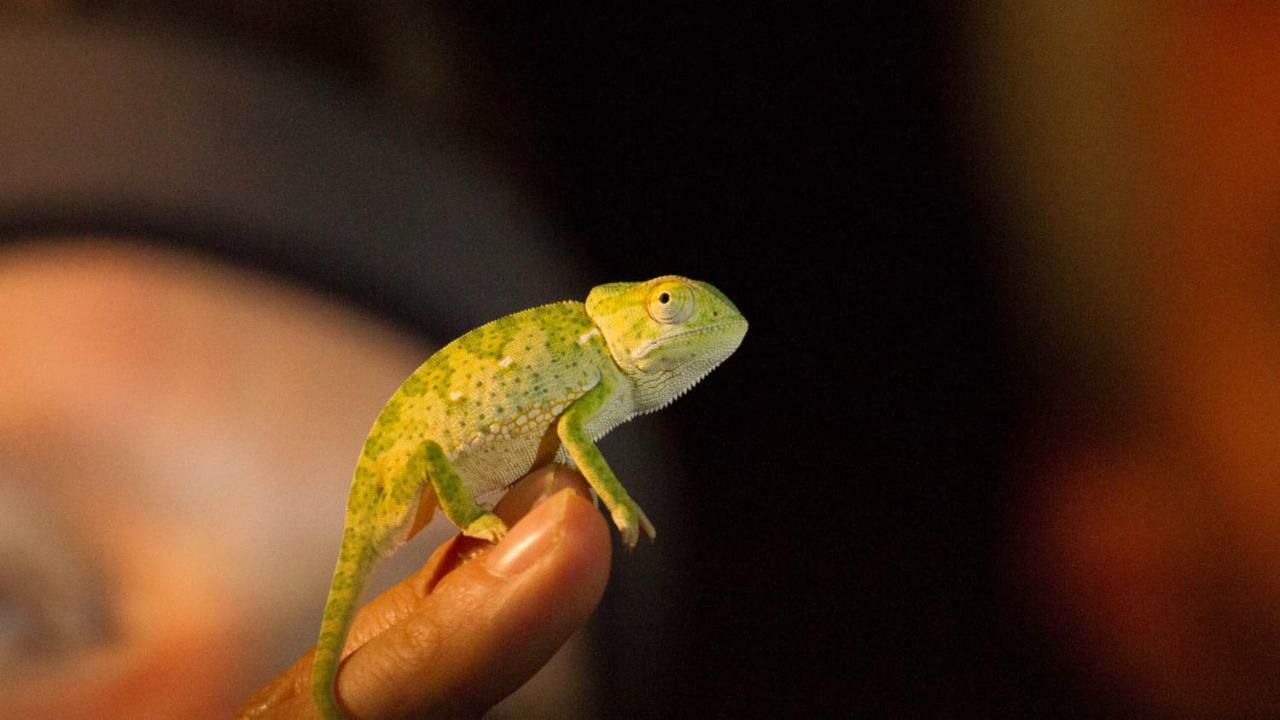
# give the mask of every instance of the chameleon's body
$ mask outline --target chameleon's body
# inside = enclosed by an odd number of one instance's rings
[[[506,487],[535,467],[555,459],[576,465],[607,507],[627,548],[633,547],[641,532],[653,540],[654,528],[611,471],[593,442],[623,421],[669,404],[738,348],[747,328],[746,320],[723,294],[707,284],[674,275],[643,282],[606,284],[593,289],[585,302],[565,301],[514,313],[467,333],[428,358],[387,401],[368,436],[355,469],[347,507],[344,534],[313,663],[312,684],[316,702],[325,718],[343,718],[332,694],[336,670],[365,579],[377,560],[390,554],[428,521],[437,504],[468,535],[497,541],[507,529],[501,520],[477,503],[474,498]]]

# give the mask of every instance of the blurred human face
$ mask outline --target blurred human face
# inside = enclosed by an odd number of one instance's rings
[[[80,241],[13,246],[0,250],[0,673],[1,717],[224,717],[266,678],[285,667],[310,644],[336,550],[350,463],[385,396],[429,352],[425,344],[313,294],[266,277],[136,245]],[[437,523],[420,542],[426,546],[450,530]],[[423,554],[409,550],[401,563],[416,567]]]

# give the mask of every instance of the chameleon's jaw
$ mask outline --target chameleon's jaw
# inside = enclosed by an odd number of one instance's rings
[[[634,378],[640,412],[650,412],[663,408],[685,393],[736,351],[744,338],[748,327],[747,321],[741,316],[709,326],[678,332],[661,340],[645,351],[644,356],[633,360],[638,373]]]
[[[747,326],[745,319],[740,317],[727,320],[715,324],[702,327],[683,329],[667,335],[649,340],[639,345],[630,352],[632,362],[638,364],[653,352],[683,338],[689,340],[689,336],[704,335],[711,340],[715,340],[712,336],[719,333],[732,342],[725,357],[734,351],[740,343],[746,332]]]
[[[744,318],[738,316],[700,327],[683,328],[662,336],[648,340],[632,349],[629,354],[632,365],[642,372],[667,371],[677,370],[684,365],[718,364],[734,352],[742,342],[748,326]]]

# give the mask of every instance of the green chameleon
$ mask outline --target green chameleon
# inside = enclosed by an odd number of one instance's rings
[[[466,333],[428,358],[386,402],[366,440],[351,483],[341,547],[324,614],[312,668],[313,697],[325,718],[343,718],[333,695],[336,671],[365,580],[377,559],[390,555],[428,522],[437,503],[465,535],[495,541],[507,531],[504,522],[476,501],[477,497],[505,488],[531,470],[554,460],[576,465],[608,509],[626,548],[633,548],[642,532],[653,541],[655,528],[618,481],[594,442],[622,422],[668,405],[734,352],[746,334],[747,322],[729,299],[709,284],[677,276],[664,276],[645,282],[612,283],[593,288],[584,302],[564,301],[517,312]]]

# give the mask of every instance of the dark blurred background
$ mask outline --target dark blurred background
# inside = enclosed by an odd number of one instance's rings
[[[645,277],[672,271],[712,280],[738,301],[753,326],[742,353],[668,418],[694,481],[676,490],[690,517],[689,553],[675,601],[675,628],[661,637],[663,662],[647,676],[606,674],[609,717],[976,717],[1040,715],[1060,678],[1016,616],[1000,580],[999,514],[1014,399],[1008,394],[996,323],[992,241],[975,207],[963,141],[958,13],[893,3],[726,6],[638,4],[599,7],[473,3],[456,9],[453,21],[473,33],[464,53],[498,96],[473,98],[472,120],[504,107],[516,111],[498,124],[472,126],[476,138],[515,159],[563,232],[600,277]],[[628,609],[605,596],[608,622],[626,624]],[[1063,717],[1080,715],[1054,697]]]
[[[550,10],[489,24],[502,57],[521,67],[521,96],[547,113],[533,117],[541,186],[552,195],[559,222],[606,275],[647,276],[671,268],[717,281],[740,302],[753,327],[736,366],[671,418],[697,482],[679,489],[696,534],[667,663],[642,685],[624,676],[607,698],[640,698],[652,716],[762,717],[779,716],[986,717],[1080,715],[1059,693],[1061,677],[1023,624],[1003,583],[999,519],[1015,400],[1010,394],[1000,344],[993,270],[996,247],[976,203],[966,146],[958,11],[896,3],[833,3],[731,9],[632,6],[623,11]],[[610,713],[627,718],[632,699]]]
[[[631,4],[613,8],[544,7],[516,11],[482,3],[462,10],[464,25],[483,30],[475,49],[523,121],[494,129],[548,199],[556,221],[601,276],[642,277],[672,270],[713,280],[737,299],[753,326],[740,358],[670,419],[695,481],[677,491],[692,517],[691,553],[662,665],[649,677],[609,676],[610,717],[735,717],[804,716],[965,717],[1082,715],[1003,582],[1000,513],[1016,398],[1011,396],[997,323],[996,250],[973,187],[972,158],[965,157],[966,94],[958,10],[887,3],[820,3],[731,8]]]

